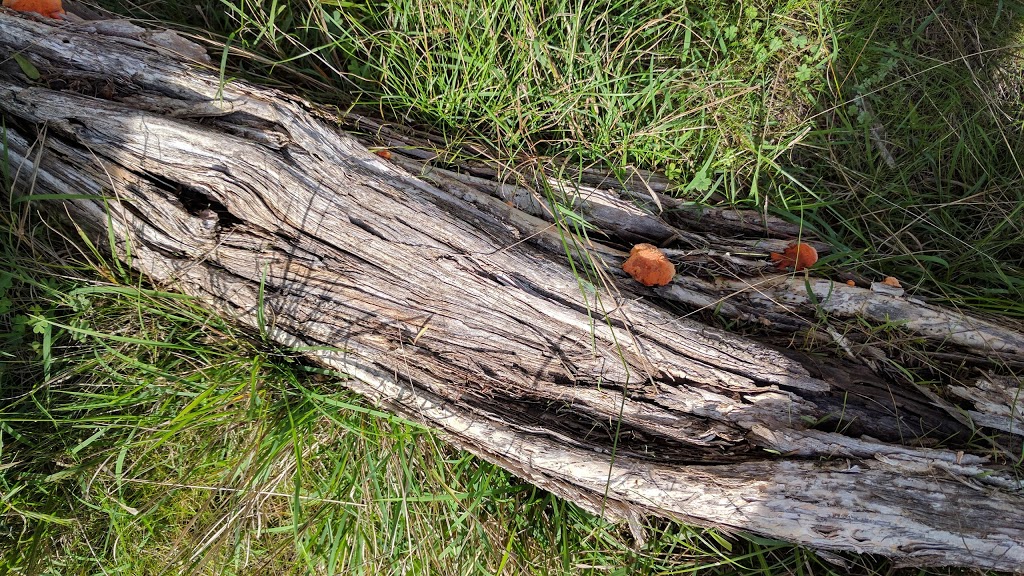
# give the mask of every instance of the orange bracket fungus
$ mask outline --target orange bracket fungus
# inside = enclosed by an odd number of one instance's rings
[[[884,278],[884,279],[881,283],[894,288],[902,288],[901,283],[894,277],[889,276]]]
[[[811,246],[805,243],[795,242],[786,247],[783,253],[770,253],[771,260],[776,263],[778,270],[784,270],[788,268],[792,268],[796,271],[800,271],[810,267],[818,260],[818,255],[816,250]]]
[[[3,6],[22,12],[33,12],[49,18],[59,19],[63,19],[65,15],[61,0],[3,0]]]
[[[675,267],[658,248],[650,244],[642,243],[633,247],[628,258],[623,265],[622,269],[635,280],[646,286],[663,286],[669,283],[675,273]]]

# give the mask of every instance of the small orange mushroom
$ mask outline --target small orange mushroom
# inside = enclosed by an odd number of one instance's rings
[[[633,247],[628,258],[623,265],[623,270],[631,276],[638,282],[646,286],[663,286],[669,283],[675,274],[675,267],[658,248],[650,244],[642,243]]]
[[[856,283],[854,280],[850,279],[846,281],[847,286],[856,287]]]
[[[386,149],[382,149],[375,151],[376,155],[387,160],[392,160],[392,155],[390,151]]]
[[[61,0],[3,0],[3,6],[17,11],[26,12],[33,12],[49,18],[59,19],[63,19],[65,15],[62,5]]]
[[[883,282],[881,283],[894,288],[902,288],[900,282],[894,277],[889,276],[884,278]]]
[[[771,260],[776,263],[778,270],[784,270],[791,267],[796,271],[800,271],[810,267],[818,260],[818,255],[816,250],[810,245],[805,243],[795,242],[786,247],[783,253],[770,253]]]

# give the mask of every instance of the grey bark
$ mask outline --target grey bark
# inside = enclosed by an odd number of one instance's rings
[[[851,359],[813,357],[755,342],[696,322],[665,302],[707,306],[773,327],[800,329],[824,311],[864,315],[870,322],[904,313],[921,338],[952,339],[963,357],[1011,368],[1024,358],[1021,333],[894,294],[774,273],[765,256],[788,243],[792,225],[723,209],[688,210],[653,186],[613,191],[588,172],[571,184],[537,172],[520,182],[495,182],[484,169],[456,173],[437,168],[427,154],[377,157],[339,126],[369,120],[338,116],[289,95],[239,82],[222,83],[215,72],[178,54],[181,45],[120,24],[55,24],[0,13],[0,102],[17,199],[44,194],[81,194],[79,199],[32,201],[41,209],[64,214],[98,239],[113,238],[118,256],[159,285],[196,296],[224,315],[351,377],[343,383],[393,413],[424,423],[454,443],[588,509],[638,525],[640,516],[653,515],[789,540],[823,550],[869,552],[914,565],[948,564],[1019,571],[1024,562],[1024,486],[1005,461],[1021,451],[1020,381],[994,372],[950,391],[956,405],[938,394],[886,378]],[[610,244],[641,239],[671,244],[683,272],[669,287],[648,290],[621,274],[622,252]],[[535,190],[551,186],[601,230],[609,244],[569,238],[552,223],[552,211]],[[979,431],[995,438],[990,446],[971,444]],[[34,80],[14,52],[42,74]],[[578,280],[584,267],[592,266],[592,282]]]

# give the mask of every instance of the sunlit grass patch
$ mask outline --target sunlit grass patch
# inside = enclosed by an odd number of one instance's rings
[[[623,169],[640,168],[664,171],[699,198],[717,192],[735,200],[759,202],[757,175],[798,139],[808,126],[806,112],[814,107],[836,49],[831,20],[834,4],[793,3],[785,5],[657,2],[584,3],[567,1],[431,2],[415,0],[387,3],[285,3],[236,0],[202,10],[202,21],[228,38],[229,46],[279,62],[263,73],[292,70],[315,82],[294,86],[317,99],[376,109],[385,117],[443,133],[453,144],[476,140],[500,151],[501,159],[512,163],[556,157]],[[253,69],[244,57],[235,61],[245,69]]]

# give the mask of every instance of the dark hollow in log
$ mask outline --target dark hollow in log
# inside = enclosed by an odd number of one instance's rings
[[[1016,570],[1024,564],[1024,500],[1021,481],[971,444],[979,424],[931,394],[884,379],[859,364],[784,351],[699,324],[672,311],[661,299],[685,288],[690,299],[731,304],[719,291],[684,278],[657,292],[636,284],[618,270],[624,253],[600,244],[573,241],[545,221],[545,207],[526,190],[414,164],[415,174],[370,152],[312,105],[292,96],[238,82],[223,84],[215,73],[176,55],[172,43],[119,23],[54,24],[0,13],[0,52],[26,58],[42,75],[34,80],[10,57],[0,65],[0,100],[16,194],[75,194],[82,198],[36,202],[40,208],[67,210],[76,224],[102,239],[111,231],[122,259],[157,283],[200,298],[211,307],[314,361],[351,375],[345,384],[386,409],[434,428],[450,441],[546,489],[609,517],[633,519],[650,514],[786,539],[820,549],[880,553],[910,565],[947,564]],[[612,227],[619,216],[637,224],[622,239],[661,230],[677,238],[678,249],[752,275],[751,283],[774,281],[767,263],[731,252],[729,246],[758,250],[784,243],[719,238],[683,217],[664,220],[607,191],[556,182],[580,194],[579,211]],[[1007,449],[1020,448],[1022,413],[1015,403],[1018,381],[995,376],[957,393]],[[1016,362],[1023,355],[1019,333],[951,314],[982,342],[977,350],[965,339],[964,353],[996,352]],[[581,281],[568,263],[566,246],[578,265],[590,261],[602,282]],[[745,299],[738,314],[762,315]]]

